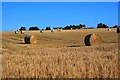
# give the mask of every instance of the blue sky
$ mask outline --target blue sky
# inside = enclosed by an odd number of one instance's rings
[[[21,26],[25,26],[28,30],[30,26],[37,26],[41,29],[45,29],[48,26],[52,27],[50,28],[57,27],[64,27],[67,25],[74,25],[85,24],[87,28],[88,27],[96,27],[98,23],[102,22],[102,23],[106,24],[111,27],[112,26],[118,24],[118,2],[2,2],[2,31],[11,31],[19,29]]]

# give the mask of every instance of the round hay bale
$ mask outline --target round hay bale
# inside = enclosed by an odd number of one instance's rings
[[[43,33],[42,29],[41,31],[40,29],[40,33]]]
[[[61,30],[62,29],[58,29],[59,33]]]
[[[18,34],[20,32],[16,31],[15,30],[15,34]]]
[[[24,42],[27,44],[31,44],[36,43],[36,40],[35,36],[31,35],[26,35],[24,38]]]
[[[54,32],[54,30],[51,30],[51,32]]]
[[[107,29],[108,32],[112,30],[111,29]]]
[[[97,34],[93,33],[93,34],[86,35],[85,40],[84,38],[84,42],[86,46],[90,46],[100,44],[102,43],[102,39],[99,34]]]
[[[20,33],[23,34],[26,32],[21,30]]]
[[[16,35],[16,30],[15,33]]]
[[[117,26],[117,31],[115,32],[119,33],[120,32],[120,28],[118,27]]]

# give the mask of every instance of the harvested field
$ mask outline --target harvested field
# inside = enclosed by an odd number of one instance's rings
[[[37,44],[24,44],[24,38],[25,34],[14,34],[14,32],[3,32],[2,35],[2,48],[3,52],[2,53],[3,57],[2,62],[3,71],[2,78],[118,78],[118,34],[116,33],[116,29],[111,29],[108,33],[107,29],[83,29],[79,30],[68,30],[54,31],[54,33],[51,33],[51,31],[44,31],[41,35],[40,31],[26,31],[26,34],[31,34],[36,36],[37,40]],[[94,33],[98,34],[102,37],[103,43],[98,45],[90,46],[85,46],[84,42],[84,38],[87,34],[91,34],[89,33]]]

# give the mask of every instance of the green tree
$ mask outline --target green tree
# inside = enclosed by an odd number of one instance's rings
[[[55,27],[52,29],[64,29],[61,27]]]
[[[102,25],[104,24],[100,23],[97,25],[97,28],[102,28]]]
[[[46,27],[45,31],[46,30],[51,30],[51,28],[50,27]]]
[[[21,31],[21,30],[25,30],[27,29],[23,26],[20,27],[22,28],[18,29]]]
[[[62,29],[66,30],[71,29],[71,26],[67,26],[69,25],[66,26]]]
[[[36,26],[34,27],[30,27],[29,30],[38,30],[40,29]]]
[[[108,26],[106,24],[100,23],[97,25],[97,28],[108,28]]]
[[[111,28],[117,28],[118,26],[119,25],[115,25]]]

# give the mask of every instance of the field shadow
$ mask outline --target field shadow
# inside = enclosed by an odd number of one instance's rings
[[[69,47],[81,47],[85,45],[69,45],[71,46],[66,46]]]
[[[17,44],[25,44],[27,43],[21,42],[17,42]]]
[[[117,43],[119,42],[112,41],[108,42],[110,41],[103,41],[103,43]]]
[[[118,43],[116,42],[105,42],[108,43]]]

